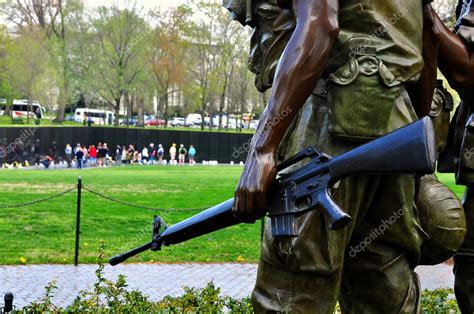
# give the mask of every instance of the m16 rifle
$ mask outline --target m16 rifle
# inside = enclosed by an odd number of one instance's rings
[[[278,166],[279,175],[276,179],[270,192],[270,212],[272,235],[276,237],[298,237],[297,217],[313,210],[322,209],[327,216],[331,229],[338,230],[344,227],[351,221],[351,217],[335,204],[330,195],[330,188],[340,180],[350,176],[376,174],[406,174],[421,175],[431,173],[435,171],[436,151],[433,126],[430,118],[425,118],[333,158],[312,148],[308,148]],[[154,220],[152,241],[129,252],[114,257],[109,261],[111,265],[116,265],[131,257],[147,250],[158,251],[164,246],[176,244],[225,228],[241,223],[241,220],[233,215],[232,209],[234,200],[230,199],[177,224],[167,227],[161,218],[156,215]],[[306,159],[310,159],[308,163],[292,171],[289,168]]]

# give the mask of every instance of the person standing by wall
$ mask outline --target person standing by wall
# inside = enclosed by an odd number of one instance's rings
[[[90,166],[92,167],[96,167],[97,165],[97,150],[95,146],[93,145],[91,145],[89,149],[89,156]]]
[[[65,160],[67,164],[68,168],[70,168],[72,167],[71,164],[73,157],[73,150],[70,144],[67,144],[64,153],[65,151]]]
[[[75,154],[76,159],[77,163],[77,169],[81,169],[83,168],[83,164],[84,154],[83,149],[80,144],[77,144],[77,146]]]
[[[88,161],[90,157],[89,154],[88,147],[87,149],[86,145],[82,145],[83,157],[83,162],[82,167],[84,168]]]
[[[98,163],[98,166],[101,167],[103,166],[103,144],[100,142],[99,141],[97,148],[97,153],[96,155]]]
[[[169,151],[170,155],[170,164],[174,165],[176,164],[176,160],[177,148],[175,143],[173,143]]]
[[[159,164],[161,165],[163,164],[164,154],[164,149],[162,145],[163,144],[159,144],[157,152],[158,160]]]
[[[183,146],[185,145],[181,144],[179,150],[179,164],[184,166],[186,157],[187,153],[187,149]]]
[[[195,165],[196,161],[195,163],[195,156],[197,152],[194,146],[195,145],[190,145],[189,152],[188,150],[189,163],[191,166]]]
[[[154,144],[155,143],[150,143],[149,148],[149,164],[155,164],[156,154],[156,150]]]
[[[142,150],[140,164],[146,164],[144,165],[148,164],[149,154],[149,152],[147,146],[145,145]]]
[[[117,165],[121,165],[122,157],[122,150],[120,145],[118,145],[116,146],[115,157],[115,161]]]
[[[126,146],[124,146],[122,147],[121,156],[121,164],[122,166],[126,164],[127,164],[128,160],[127,159],[127,151]]]
[[[55,141],[54,140],[49,148],[49,155],[52,159],[52,162],[51,162],[54,168],[56,168],[56,166],[59,162],[57,145]]]
[[[109,162],[110,155],[110,151],[106,142],[105,144],[104,142],[103,147],[103,167],[107,167],[107,166]]]
[[[129,164],[133,164],[134,160],[135,150],[134,146],[130,144],[128,149],[127,152],[127,163]]]

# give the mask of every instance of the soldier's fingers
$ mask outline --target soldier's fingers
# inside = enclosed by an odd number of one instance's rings
[[[248,223],[249,221],[246,210],[247,194],[241,190],[240,190],[236,193],[238,201],[238,202],[234,204],[234,207],[233,212],[235,217],[239,218],[242,222]]]
[[[255,204],[255,198],[256,194],[254,193],[252,193],[247,196],[246,202],[245,221],[248,223],[254,223],[255,221],[255,209],[256,211]]]
[[[264,217],[268,210],[267,202],[266,197],[266,193],[262,193],[256,198],[257,202],[256,204],[257,208],[257,211],[255,212],[256,216],[256,219],[260,219],[260,218]]]
[[[238,217],[239,209],[240,198],[237,192],[236,191],[234,198],[234,202],[232,210],[233,215],[236,217]]]

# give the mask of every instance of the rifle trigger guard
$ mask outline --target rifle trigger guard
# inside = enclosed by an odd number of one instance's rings
[[[153,226],[152,245],[151,250],[155,252],[160,251],[163,244],[163,240],[162,242],[160,235],[161,236],[162,231],[166,230],[168,226],[166,224],[161,217],[155,215],[154,219]]]

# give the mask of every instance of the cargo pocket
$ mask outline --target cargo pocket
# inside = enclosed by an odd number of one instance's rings
[[[348,63],[329,76],[328,98],[330,123],[329,130],[332,136],[344,139],[362,141],[368,141],[386,134],[395,100],[400,96],[403,90],[401,84],[381,61],[372,56],[364,56],[357,59],[351,57]]]

